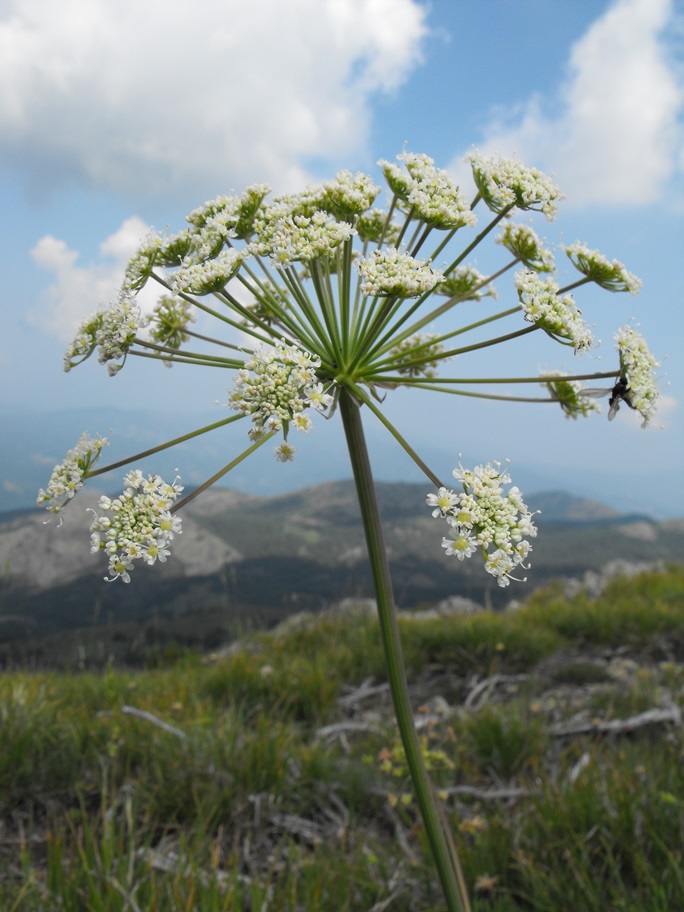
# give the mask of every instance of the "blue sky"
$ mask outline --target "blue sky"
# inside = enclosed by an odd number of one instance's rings
[[[22,435],[22,421],[33,423],[24,461],[49,468],[63,455],[62,442],[47,434],[48,414],[75,443],[79,408],[101,409],[108,426],[86,428],[112,437],[112,459],[126,453],[115,449],[116,438],[130,442],[126,414],[154,411],[174,436],[196,425],[194,414],[217,420],[215,401],[227,399],[224,374],[133,364],[113,380],[94,362],[65,375],[62,352],[82,319],[115,297],[125,262],[149,227],[181,229],[185,214],[208,198],[265,181],[277,191],[296,190],[345,168],[380,175],[375,162],[407,150],[427,153],[471,188],[463,157],[471,147],[519,157],[553,175],[567,196],[553,225],[537,218],[534,228],[551,242],[580,240],[621,261],[644,281],[638,298],[585,287],[575,297],[613,367],[612,334],[633,317],[661,363],[662,405],[654,427],[645,431],[625,407],[610,425],[604,416],[570,423],[555,409],[468,402],[453,397],[399,392],[386,401],[388,413],[444,479],[461,454],[471,464],[510,456],[514,480],[538,490],[559,488],[660,515],[684,515],[682,407],[684,319],[680,274],[684,233],[684,8],[674,0],[315,0],[195,0],[191,7],[155,0],[0,0],[0,197],[5,275],[2,296],[3,332],[0,338],[1,411],[14,435]],[[267,493],[349,475],[337,422],[319,422],[311,435],[300,440],[296,463],[281,466],[264,452],[225,481],[238,488]],[[488,363],[500,373],[535,374],[541,369],[602,370],[601,362],[580,363],[549,341],[547,346],[498,350]],[[374,427],[369,431],[379,479],[419,480],[411,466]],[[10,493],[25,483],[0,455],[0,483]],[[226,461],[243,446],[243,428],[226,441]],[[189,464],[179,466],[186,481],[200,482],[188,452]]]

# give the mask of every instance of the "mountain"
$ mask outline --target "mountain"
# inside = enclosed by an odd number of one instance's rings
[[[0,560],[5,571],[0,600],[0,661],[50,661],[58,652],[56,641],[82,644],[84,636],[115,652],[119,642],[127,661],[136,661],[135,644],[174,641],[211,649],[246,627],[269,626],[298,610],[318,611],[344,599],[373,596],[355,489],[350,480],[314,486],[279,496],[262,497],[213,487],[183,510],[183,534],[174,540],[171,558],[164,564],[136,567],[131,584],[103,582],[107,563],[101,554],[90,555],[87,508],[93,508],[99,495],[93,490],[81,492],[65,510],[62,524],[41,511],[18,511],[0,521]],[[378,484],[378,495],[398,606],[407,609],[420,608],[457,595],[497,608],[558,577],[577,576],[619,558],[629,561],[681,560],[684,553],[684,521],[656,522],[644,516],[621,516],[597,501],[579,499],[556,491],[528,497],[530,509],[541,509],[528,583],[500,589],[475,558],[461,563],[446,555],[440,545],[447,523],[432,518],[426,506],[424,484]]]

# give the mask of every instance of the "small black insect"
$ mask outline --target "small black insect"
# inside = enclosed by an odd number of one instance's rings
[[[628,396],[628,384],[625,377],[620,377],[612,388],[587,389],[582,391],[582,395],[593,398],[598,398],[610,395],[609,402],[608,420],[612,421],[619,409],[621,401],[623,402],[631,409],[635,408],[632,404]]]

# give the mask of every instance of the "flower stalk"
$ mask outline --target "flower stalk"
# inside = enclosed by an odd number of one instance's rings
[[[458,857],[451,852],[434,788],[428,776],[414,722],[398,626],[391,579],[374,482],[358,404],[347,390],[340,394],[339,405],[359,503],[375,592],[380,629],[394,711],[418,804],[437,869],[449,912],[469,912],[470,908]]]

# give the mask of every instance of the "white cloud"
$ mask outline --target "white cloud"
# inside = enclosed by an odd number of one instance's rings
[[[32,258],[38,266],[54,274],[54,280],[45,292],[38,306],[28,314],[29,321],[47,334],[52,335],[63,342],[71,341],[80,324],[101,306],[109,304],[115,299],[122,280],[126,263],[150,229],[140,218],[133,216],[124,221],[118,230],[103,241],[99,246],[100,256],[97,261],[82,265],[78,263],[79,253],[69,248],[66,242],[49,235],[40,239],[31,251]]]
[[[0,157],[24,173],[38,192],[72,180],[101,188],[157,196],[176,191],[227,192],[259,179],[290,190],[301,185],[307,160],[363,153],[372,95],[399,87],[420,59],[420,44],[426,32],[425,11],[416,0],[200,0],[189,5],[161,0],[6,0],[0,18]]]
[[[494,119],[485,131],[484,141],[478,145],[484,151],[513,155],[553,173],[568,198],[568,205],[601,204],[646,204],[661,198],[668,181],[681,166],[684,140],[681,117],[684,104],[684,87],[681,70],[674,68],[665,32],[673,29],[676,15],[672,0],[617,0],[571,49],[566,80],[554,97],[534,96],[510,117]]]

